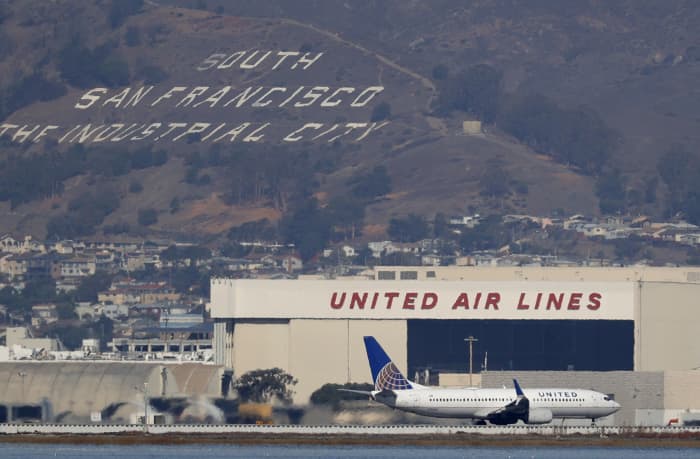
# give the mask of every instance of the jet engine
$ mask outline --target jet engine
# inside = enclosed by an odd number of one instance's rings
[[[544,408],[535,408],[529,410],[527,416],[526,423],[531,424],[544,424],[548,423],[552,421],[553,416],[552,412],[548,409]]]

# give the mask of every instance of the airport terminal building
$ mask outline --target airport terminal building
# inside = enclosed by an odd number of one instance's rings
[[[362,337],[373,334],[410,379],[430,373],[465,373],[468,368],[468,346],[464,339],[471,336],[479,340],[473,343],[474,371],[488,373],[560,372],[623,375],[629,371],[641,372],[692,371],[700,366],[700,342],[697,338],[700,321],[700,268],[586,268],[378,267],[370,279],[255,280],[216,278],[211,280],[211,313],[215,321],[215,361],[239,375],[254,369],[280,367],[299,379],[294,401],[304,404],[312,392],[326,383],[371,382]],[[693,390],[694,400],[700,392]]]

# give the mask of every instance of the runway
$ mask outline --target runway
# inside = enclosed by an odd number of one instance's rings
[[[380,437],[402,436],[423,437],[450,436],[491,437],[497,436],[524,437],[532,436],[557,438],[582,436],[589,437],[667,437],[700,438],[700,426],[571,426],[543,425],[480,426],[466,425],[432,425],[428,424],[412,425],[264,425],[242,424],[172,424],[168,425],[114,424],[0,424],[0,438],[5,435],[20,436],[25,434],[54,436],[59,435],[79,435],[83,436],[98,435],[138,434],[144,433],[150,436],[181,434],[192,434],[196,436],[231,434],[245,434],[249,436],[285,435],[298,437],[324,435]]]

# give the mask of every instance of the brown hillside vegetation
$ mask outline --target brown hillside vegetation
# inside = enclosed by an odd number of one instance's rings
[[[77,142],[58,140],[64,127],[164,123],[226,123],[226,130],[243,123],[266,127],[262,142],[242,142],[252,127],[234,141],[200,141],[206,133],[179,139],[85,143],[85,165],[107,152],[126,154],[147,145],[167,153],[166,163],[134,167],[125,172],[93,166],[61,178],[51,191],[16,202],[0,201],[0,232],[28,232],[42,238],[51,219],[71,215],[80,196],[106,193],[118,197],[117,209],[111,209],[97,227],[126,224],[139,235],[219,235],[245,222],[266,219],[276,222],[312,195],[323,196],[323,204],[350,193],[352,178],[384,165],[391,180],[391,194],[371,201],[365,211],[366,236],[378,235],[390,219],[413,213],[431,218],[438,212],[457,215],[473,208],[480,213],[600,213],[595,181],[610,170],[619,170],[626,190],[640,194],[658,173],[657,163],[674,142],[695,153],[700,145],[700,93],[693,89],[700,75],[700,9],[695,2],[582,2],[482,0],[468,3],[448,0],[430,2],[325,0],[246,2],[172,0],[138,3],[139,8],[115,20],[113,1],[13,1],[4,3],[0,12],[0,91],[3,122],[18,126],[62,126],[38,141],[12,142],[11,131],[0,138],[0,160],[57,152],[68,156]],[[516,136],[504,118],[469,109],[445,109],[439,105],[447,80],[481,63],[500,72],[500,101],[490,101],[502,111],[528,94],[540,93],[562,110],[579,110],[599,118],[609,129],[613,147],[605,164],[588,168],[557,159],[566,152],[551,152],[540,140]],[[182,98],[196,87],[207,87],[199,102],[230,85],[233,94],[251,87],[384,87],[376,99],[363,106],[308,107],[191,105]],[[218,52],[218,62],[238,51],[257,50],[323,53],[307,70],[291,69],[290,61],[276,70],[269,62],[252,69],[207,67],[206,59]],[[305,138],[296,142],[282,140],[306,123],[319,123],[313,134],[354,122],[368,122],[377,115],[377,123],[389,122],[358,141],[359,133],[335,140]],[[667,210],[664,183],[659,180],[654,200],[625,202],[627,212],[661,215]],[[44,89],[51,96],[30,98],[19,85],[33,74],[61,87]],[[71,50],[89,56],[97,67],[72,78],[66,68]],[[129,88],[128,98],[151,84],[154,89],[139,103],[129,107],[104,102]],[[464,135],[462,121],[482,119],[483,134]],[[93,88],[103,88],[99,101],[83,109],[76,108]],[[138,210],[155,209],[158,223],[140,225]],[[154,100],[176,86],[187,88],[154,105]],[[493,191],[493,181],[503,181],[507,191]],[[379,117],[375,110],[383,103],[387,113]]]

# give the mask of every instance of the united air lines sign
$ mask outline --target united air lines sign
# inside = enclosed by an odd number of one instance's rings
[[[212,316],[220,318],[261,319],[291,319],[295,318],[326,319],[522,319],[551,320],[555,319],[596,320],[634,320],[634,284],[627,282],[478,282],[452,281],[380,281],[300,280],[294,281],[213,279],[211,284],[212,296]]]
[[[72,107],[76,114],[88,121],[71,125],[55,123],[27,123],[8,121],[0,125],[0,137],[19,144],[31,144],[52,138],[59,144],[110,144],[145,141],[163,143],[200,141],[206,143],[254,143],[270,141],[278,143],[314,142],[327,144],[339,141],[362,142],[387,125],[388,121],[370,121],[367,114],[357,115],[358,111],[370,107],[386,89],[381,85],[337,85],[311,81],[300,84],[264,84],[258,75],[274,76],[275,81],[285,81],[283,76],[308,72],[311,67],[323,65],[324,52],[251,49],[209,54],[193,65],[201,79],[194,84],[150,85],[117,88],[93,87],[72,98]],[[290,125],[254,112],[269,109],[286,110],[296,121]],[[244,84],[213,84],[205,81],[225,82],[227,74],[236,71],[246,76]],[[143,113],[160,114],[156,119],[137,120]],[[314,109],[314,115],[306,115],[310,109]]]

